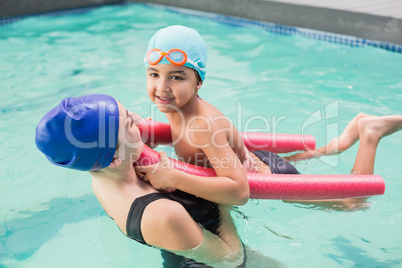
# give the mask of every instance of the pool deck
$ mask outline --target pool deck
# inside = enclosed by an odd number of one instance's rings
[[[151,3],[202,11],[280,24],[352,36],[402,45],[402,0],[339,0],[335,1],[309,0],[195,0],[144,0],[140,1],[128,0],[61,0],[57,1],[51,0],[16,0],[10,1],[0,0],[0,18],[20,16],[27,14],[33,14],[99,5],[133,2]]]
[[[203,11],[245,18],[310,29],[358,37],[366,39],[375,40],[402,45],[402,0],[340,0],[331,2],[319,0],[200,0],[196,1],[180,0],[148,0],[143,2],[160,4]]]
[[[271,2],[276,2],[294,4],[302,5],[306,6],[319,7],[329,9],[340,10],[358,13],[364,13],[378,16],[389,17],[397,18],[402,19],[402,1],[398,0],[340,0],[332,2],[317,0],[271,0]]]

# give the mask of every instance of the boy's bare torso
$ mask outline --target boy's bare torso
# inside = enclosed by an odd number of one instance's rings
[[[271,173],[270,168],[251,152],[248,157],[246,156],[247,150],[242,140],[241,134],[239,132],[228,118],[212,105],[199,98],[198,104],[194,109],[191,114],[186,114],[181,117],[167,115],[171,125],[172,139],[174,142],[174,146],[177,157],[181,161],[199,166],[208,167],[212,167],[203,150],[209,146],[216,146],[221,148],[230,147],[239,159],[242,164],[246,161],[252,161],[258,172],[267,173]],[[201,133],[207,138],[202,139],[197,138],[196,132]],[[218,138],[219,135],[226,137],[224,140]]]

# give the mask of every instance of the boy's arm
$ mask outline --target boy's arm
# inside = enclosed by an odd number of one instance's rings
[[[242,164],[230,145],[228,140],[233,139],[235,129],[225,116],[207,119],[203,118],[196,120],[192,125],[187,137],[188,142],[193,146],[202,150],[215,172],[217,176],[210,178],[191,175],[191,176],[182,172],[177,176],[175,182],[176,188],[214,202],[233,205],[242,205],[248,202],[250,193],[246,170],[244,168]],[[239,141],[232,141],[232,143],[244,141]]]
[[[204,152],[215,171],[217,175],[216,177],[206,177],[189,174],[178,170],[171,171],[169,178],[166,178],[172,186],[169,186],[216,203],[234,205],[242,205],[248,202],[250,192],[246,172],[239,160],[229,145],[224,148],[212,148],[204,149]]]
[[[215,131],[203,132],[192,132],[189,137],[192,143],[196,146],[200,146],[214,169],[217,175],[216,177],[205,177],[190,174],[174,169],[167,158],[165,153],[161,152],[161,161],[158,165],[137,167],[136,170],[141,173],[146,173],[143,179],[150,182],[156,189],[174,188],[197,196],[216,203],[234,205],[242,205],[248,202],[250,193],[248,181],[246,172],[238,158],[228,143],[225,132],[215,128]]]
[[[162,190],[168,190],[170,193],[172,189],[177,189],[219,204],[236,205],[244,205],[249,200],[249,186],[243,187],[233,180],[227,177],[223,177],[219,176],[215,177],[207,177],[194,175],[175,169],[167,156],[165,152],[160,152],[161,160],[158,164],[145,166],[135,166],[137,173],[141,176],[144,181],[150,182],[155,189]]]
[[[250,193],[247,174],[242,164],[230,145],[227,136],[227,131],[235,131],[232,129],[224,128],[216,123],[211,125],[211,131],[205,132],[194,132],[188,136],[193,144],[200,146],[202,150],[218,177],[208,178],[202,177],[182,179],[177,182],[177,189],[184,189],[188,190],[192,187],[197,188],[199,193],[205,193],[210,197],[204,199],[217,198],[227,202],[217,202],[224,204],[241,205],[247,203]],[[206,127],[201,119],[201,125],[199,128]]]
[[[201,228],[181,205],[173,201],[163,199],[155,201],[148,205],[143,214],[141,225],[141,230],[144,238],[147,243],[156,247],[170,251],[174,253],[214,267],[234,267],[241,263],[243,259],[243,248],[232,220],[228,212],[220,208],[221,214],[221,226],[219,229],[221,233],[219,237],[206,230]]]

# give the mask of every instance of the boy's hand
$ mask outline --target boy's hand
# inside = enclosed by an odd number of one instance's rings
[[[135,169],[138,173],[143,175],[142,179],[145,181],[150,183],[155,189],[159,190],[163,190],[168,192],[172,192],[175,190],[174,185],[175,178],[175,174],[177,171],[173,166],[172,162],[170,160],[167,156],[163,151],[159,153],[161,158],[160,162],[156,164],[152,165],[142,166],[135,166]]]
[[[248,150],[246,150],[245,159],[244,163],[243,164],[244,169],[245,167],[246,172],[251,173],[258,173],[257,166],[256,168],[256,164],[253,159],[253,158]]]

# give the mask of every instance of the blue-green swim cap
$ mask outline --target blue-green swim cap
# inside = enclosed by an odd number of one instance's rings
[[[194,69],[198,72],[200,76],[202,81],[204,81],[206,73],[207,54],[207,50],[206,45],[203,39],[198,32],[193,29],[183,26],[179,25],[175,25],[160,29],[150,40],[148,44],[147,52],[152,49],[156,48],[166,52],[172,49],[181,49],[188,55],[186,57],[198,65],[195,65],[189,62],[188,62],[183,65]],[[169,64],[171,63],[165,57],[157,64]],[[146,61],[146,68],[149,65]]]
[[[110,96],[99,94],[93,94],[76,98],[72,97],[63,99],[59,104],[45,115],[38,124],[36,130],[35,142],[39,150],[44,153],[50,162],[55,165],[73,169],[85,171],[98,170],[109,166],[112,161],[117,146],[117,142],[119,125],[119,109],[116,100]]]

